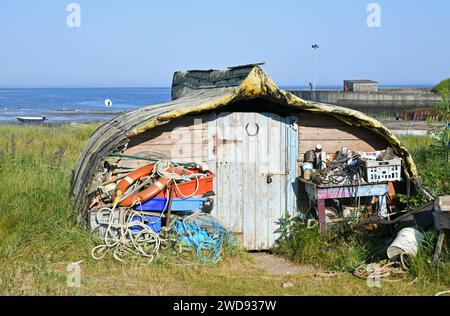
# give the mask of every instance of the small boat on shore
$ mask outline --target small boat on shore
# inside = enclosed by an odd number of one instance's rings
[[[26,123],[42,123],[49,119],[47,119],[45,116],[29,117],[26,117],[18,116],[17,119],[19,122]]]

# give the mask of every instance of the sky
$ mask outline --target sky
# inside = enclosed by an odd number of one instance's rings
[[[280,86],[303,86],[312,81],[316,72],[317,85],[340,85],[343,79],[374,79],[385,85],[396,85],[434,84],[450,76],[450,42],[448,38],[450,27],[450,0],[340,0],[317,0],[313,1],[291,0],[224,0],[220,1],[202,0],[131,0],[127,1],[107,0],[41,0],[37,1],[21,0],[10,1],[2,0],[0,4],[0,87],[170,87],[174,71],[194,69],[221,69],[230,66],[265,61],[264,68]],[[68,27],[67,18],[71,13],[66,8],[73,1],[80,7],[80,27]],[[380,27],[369,27],[366,19],[375,12],[367,12],[367,6],[372,3],[378,4],[380,9]],[[311,44],[319,44],[316,61]]]

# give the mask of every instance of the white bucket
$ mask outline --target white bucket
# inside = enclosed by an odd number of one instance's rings
[[[399,232],[397,237],[392,244],[387,250],[387,255],[390,260],[395,259],[403,253],[412,256],[416,256],[419,249],[424,239],[423,234],[413,228],[405,228]]]
[[[313,168],[313,164],[311,163],[304,163],[303,166],[303,178],[308,181],[311,179],[312,172]]]
[[[310,163],[307,162],[303,164],[303,170],[306,171],[312,171],[313,169],[313,165],[314,164]]]

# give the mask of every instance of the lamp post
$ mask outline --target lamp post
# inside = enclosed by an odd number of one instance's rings
[[[314,60],[315,58],[314,65],[314,72],[313,89],[313,97],[315,101],[316,99],[316,87],[317,75],[318,61],[317,50],[321,47],[317,44],[313,44],[312,47],[314,50]]]

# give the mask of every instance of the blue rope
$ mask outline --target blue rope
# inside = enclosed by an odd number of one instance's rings
[[[178,235],[178,241],[187,246],[196,249],[196,256],[202,263],[213,264],[218,263],[221,259],[220,255],[222,251],[224,243],[225,243],[231,247],[237,247],[237,239],[215,219],[211,216],[205,213],[194,213],[194,214],[179,220],[175,222],[175,228]]]

